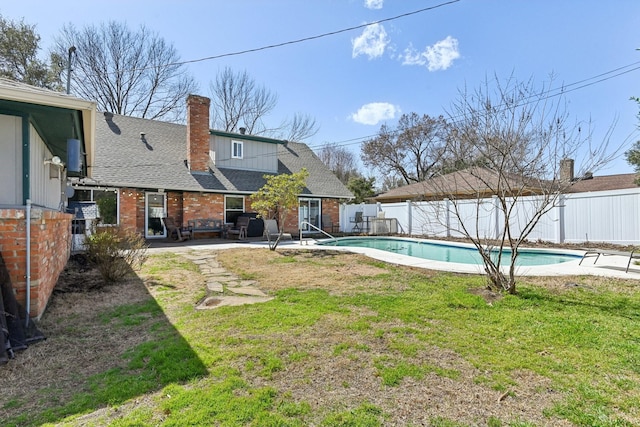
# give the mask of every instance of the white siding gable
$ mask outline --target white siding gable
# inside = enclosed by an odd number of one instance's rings
[[[211,157],[217,167],[266,172],[277,172],[278,167],[277,144],[252,140],[242,139],[240,135],[234,138],[223,136],[211,135]],[[238,143],[241,143],[241,157],[237,156]],[[234,155],[234,142],[236,147],[235,156]]]

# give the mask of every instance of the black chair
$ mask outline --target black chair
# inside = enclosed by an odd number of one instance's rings
[[[363,212],[360,211],[355,213],[355,217],[351,217],[349,222],[355,225],[352,228],[352,232],[362,232],[363,216]]]

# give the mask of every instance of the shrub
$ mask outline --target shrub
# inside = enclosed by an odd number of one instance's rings
[[[85,239],[85,245],[89,259],[95,263],[103,279],[108,282],[115,282],[121,280],[131,272],[139,270],[147,258],[147,246],[142,236],[132,231],[122,229],[118,226],[99,229]]]

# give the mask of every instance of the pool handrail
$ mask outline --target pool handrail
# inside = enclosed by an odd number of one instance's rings
[[[330,238],[334,240],[335,241],[337,241],[337,238],[328,233],[316,226],[312,224],[307,221],[303,221],[299,223],[300,227],[299,232],[300,240],[300,244],[301,246],[303,241],[302,232],[302,226],[305,225],[316,230]]]

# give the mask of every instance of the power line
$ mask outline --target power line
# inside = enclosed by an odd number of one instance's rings
[[[586,88],[640,69],[640,61],[622,66],[579,81],[564,85],[560,87],[533,94],[525,98],[520,104],[509,107],[512,108],[522,107],[539,101],[548,99]],[[365,140],[377,137],[379,134],[373,134],[360,137],[352,138],[345,140],[325,142],[319,146],[314,144],[314,148],[320,148],[324,145],[333,143],[335,147],[344,147],[359,144]],[[449,118],[454,124],[461,116],[453,116]],[[503,104],[496,107],[500,113],[502,108],[506,108]],[[398,130],[391,130],[390,134],[398,133]]]
[[[165,67],[177,66],[213,60],[222,58],[242,55],[301,43],[331,36],[367,27],[369,26],[396,20],[429,11],[456,3],[462,0],[451,0],[446,2],[394,16],[363,24],[320,34],[259,47],[232,52],[189,60],[167,63]],[[153,66],[129,69],[129,71],[143,71],[149,69],[156,68]],[[107,72],[103,74],[116,74],[116,72]]]
[[[233,52],[195,59],[167,64],[168,66],[181,65],[200,62],[241,55],[300,43],[318,39],[335,35],[363,28],[370,26],[399,19],[429,11],[461,1],[459,0],[452,0],[437,5],[428,7],[372,22],[316,35],[265,46]]]

